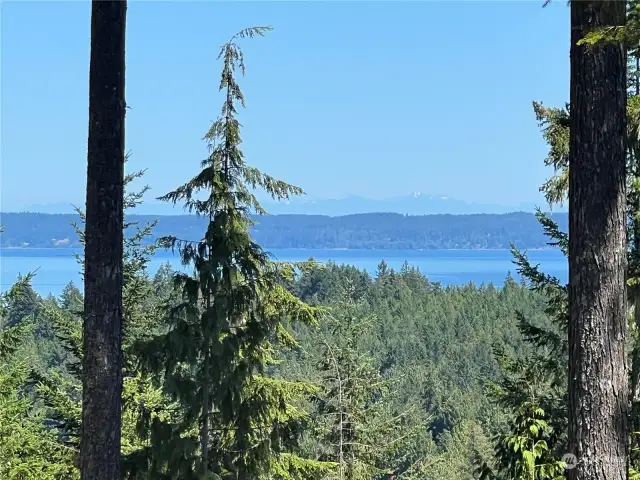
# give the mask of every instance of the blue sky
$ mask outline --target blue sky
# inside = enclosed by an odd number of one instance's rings
[[[246,161],[305,189],[311,198],[336,198],[351,195],[385,198],[417,191],[481,203],[543,202],[537,188],[550,172],[542,165],[546,152],[532,111],[531,100],[540,100],[549,105],[562,105],[569,97],[569,12],[563,0],[542,9],[542,0],[490,2],[476,1],[461,2],[232,2],[131,2],[128,11],[127,40],[127,147],[132,153],[129,169],[147,169],[146,182],[152,186],[151,197],[162,195],[194,174],[207,150],[201,138],[220,109],[218,48],[229,36],[246,26],[269,25],[275,29],[265,37],[244,42],[248,74],[241,84],[247,99],[247,109],[241,113]],[[86,168],[90,2],[13,2],[2,2],[1,49],[2,113],[1,210],[18,210],[34,204],[83,203]]]

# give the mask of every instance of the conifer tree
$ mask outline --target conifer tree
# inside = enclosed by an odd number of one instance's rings
[[[640,129],[640,103],[638,102],[637,59],[640,34],[640,17],[637,1],[627,1],[627,18],[626,25],[600,27],[592,26],[584,32],[584,36],[580,40],[572,39],[580,47],[589,47],[607,45],[614,47],[624,41],[629,56],[628,69],[628,91],[626,145],[627,172],[626,181],[627,190],[628,260],[627,280],[630,304],[633,308],[633,321],[631,325],[631,366],[630,377],[632,450],[637,452],[640,427],[640,343],[638,334],[640,317],[639,297],[640,287],[638,268],[638,252],[640,235],[638,218],[640,205],[638,198],[639,185],[638,180],[638,141]],[[567,105],[566,111],[562,112],[557,109],[544,109],[539,119],[544,130],[545,138],[550,146],[550,158],[556,161],[546,163],[553,166],[556,172],[553,178],[540,189],[546,190],[548,201],[556,203],[567,196],[568,182],[570,172],[568,166],[570,125]],[[638,464],[632,455],[632,462],[636,468]],[[550,186],[558,187],[554,193]],[[556,183],[555,179],[563,179]]]
[[[567,451],[567,407],[568,403],[567,384],[568,344],[567,337],[568,319],[568,286],[561,284],[557,278],[544,274],[539,267],[530,263],[526,255],[514,248],[512,251],[519,275],[524,279],[531,290],[544,296],[546,303],[545,313],[552,322],[545,324],[533,323],[520,312],[515,312],[520,333],[530,347],[526,355],[519,357],[514,356],[498,345],[494,346],[495,356],[502,370],[501,378],[496,382],[492,382],[489,393],[494,402],[506,411],[509,417],[506,431],[497,434],[493,439],[495,460],[489,462],[478,460],[478,472],[480,480],[553,480],[564,478],[565,466],[563,456]],[[568,236],[558,230],[557,225],[538,210],[538,218],[550,240],[549,245],[557,247],[567,256],[568,250]]]
[[[287,319],[311,323],[316,321],[316,310],[301,302],[283,287],[284,280],[292,274],[292,268],[270,262],[267,254],[251,238],[249,213],[265,214],[252,190],[262,187],[273,199],[286,199],[303,191],[246,165],[240,146],[241,140],[236,104],[244,105],[244,97],[235,78],[237,69],[244,75],[244,59],[237,40],[262,35],[270,28],[257,27],[243,30],[222,46],[219,57],[223,63],[220,87],[225,96],[221,114],[203,138],[209,143],[210,154],[201,164],[202,170],[187,183],[160,199],[175,203],[182,202],[187,210],[209,220],[202,240],[163,238],[162,245],[180,251],[183,263],[193,268],[193,275],[175,274],[175,284],[182,292],[181,302],[168,312],[169,332],[139,347],[146,353],[150,370],[164,372],[164,389],[183,409],[180,425],[157,421],[151,426],[153,448],[171,450],[163,464],[150,465],[152,470],[165,472],[167,478],[231,478],[235,479],[312,478],[312,472],[325,471],[330,467],[319,462],[304,460],[292,454],[305,416],[291,404],[292,397],[311,394],[312,386],[299,382],[287,382],[265,377],[263,372],[273,360],[273,341],[296,345],[284,326]]]
[[[571,2],[571,87],[569,177],[569,450],[577,459],[576,467],[569,472],[574,479],[622,479],[628,477],[628,426],[627,422],[628,378],[626,351],[626,175],[626,51],[621,42],[612,42],[591,47],[577,44],[590,28],[614,28],[625,25],[625,3],[617,1]]]
[[[627,140],[627,160],[628,236],[628,265],[627,282],[629,289],[629,298],[633,313],[633,321],[630,326],[631,340],[631,366],[630,379],[632,451],[638,452],[640,448],[640,280],[640,185],[638,178],[640,171],[640,149],[638,148],[640,135],[640,80],[638,73],[640,62],[638,56],[640,41],[640,6],[636,0],[627,0],[627,24],[616,28],[595,28],[589,31],[579,43],[592,46],[603,44],[625,42],[628,55],[628,67]],[[631,458],[636,468],[640,467],[639,458]]]
[[[394,392],[391,380],[382,376],[369,354],[361,351],[358,344],[363,335],[374,326],[375,317],[362,314],[362,306],[352,283],[348,283],[329,315],[324,316],[320,338],[322,347],[319,353],[319,367],[321,375],[320,390],[314,397],[316,425],[314,432],[319,459],[337,463],[337,472],[329,478],[340,480],[369,480],[373,478],[421,478],[420,459],[411,455],[409,446],[417,437],[417,432],[421,425],[410,405],[405,405],[402,411],[395,410],[389,401]]]
[[[124,240],[123,258],[124,272],[123,299],[123,357],[122,428],[121,449],[123,478],[147,479],[146,470],[148,439],[143,424],[158,416],[164,419],[171,418],[171,403],[158,387],[154,387],[148,375],[139,371],[134,343],[163,330],[162,297],[157,295],[153,284],[148,274],[148,266],[155,249],[154,244],[145,244],[145,240],[151,235],[155,222],[143,225],[133,222],[124,222],[124,228],[130,233]],[[31,374],[37,383],[38,393],[46,406],[48,422],[58,430],[60,442],[67,448],[78,450],[78,439],[81,428],[82,366],[83,351],[82,318],[82,295],[72,283],[63,290],[60,308],[48,305],[44,308],[47,318],[53,326],[57,339],[68,354],[68,359],[59,367],[45,374]],[[149,187],[144,187],[139,191],[125,193],[124,206],[127,211],[137,208]],[[125,187],[135,180],[141,178],[144,171],[130,173],[124,178]],[[74,225],[80,241],[84,241],[82,225]],[[84,212],[78,209],[79,218],[84,222]],[[82,257],[78,256],[80,268],[84,265]]]
[[[24,350],[31,338],[34,323],[28,316],[14,326],[3,325],[3,321],[11,312],[11,305],[21,293],[30,290],[29,283],[31,276],[27,275],[21,279],[7,292],[0,296],[0,477],[9,480],[72,480],[80,477],[71,464],[75,453],[58,443],[56,431],[46,427],[41,412],[37,411],[32,397],[27,390],[29,377],[33,367],[34,355],[30,355]],[[13,297],[10,301],[8,295]]]
[[[512,412],[524,403],[524,398],[549,398],[548,394],[540,393],[555,391],[553,405],[567,393],[556,387],[566,373],[563,359],[569,358],[566,340],[568,317],[566,301],[552,293],[558,288],[554,286],[552,291],[545,287],[545,294],[550,302],[550,313],[557,321],[552,329],[523,324],[522,333],[535,349],[533,358],[515,360],[502,356],[503,369],[513,377],[515,368],[520,382],[501,383],[502,391],[518,384],[529,387],[532,391],[528,397],[521,395],[500,395],[504,405],[509,405]],[[570,131],[569,104],[563,109],[550,109],[534,102],[534,108],[545,138],[550,148],[549,155],[545,163],[553,167],[555,172],[553,177],[541,187],[550,204],[561,203],[567,197],[569,176],[569,145]],[[629,100],[627,110],[627,156],[628,174],[626,180],[628,192],[629,258],[628,278],[632,302],[636,305],[635,294],[637,282],[637,248],[635,243],[638,212],[637,205],[637,154],[638,118],[635,95],[635,82],[629,81]],[[588,31],[578,43],[582,45],[616,42],[626,38],[630,56],[637,50],[637,23],[635,2],[629,2],[626,27],[616,28],[595,28]],[[550,409],[544,412],[543,420],[552,428],[546,432],[564,432],[563,422],[567,422],[566,411]],[[549,447],[544,458],[559,460],[562,452],[567,451],[566,440],[557,433],[545,439]],[[640,362],[638,343],[635,339],[632,355],[631,390],[633,397],[637,398],[638,373]],[[512,465],[518,459],[511,448],[495,452],[502,465]],[[569,237],[560,234],[555,226],[546,232],[559,239],[565,253]],[[638,421],[637,400],[632,400],[633,410],[631,418],[632,424]],[[542,274],[539,278],[549,285],[560,285],[553,279]],[[629,62],[629,79],[635,79],[635,62]],[[635,478],[638,474],[631,468],[631,478]],[[534,272],[529,264],[524,272]],[[538,380],[534,381],[531,376],[536,372]],[[559,301],[551,302],[555,296]],[[546,228],[552,223],[547,221]]]

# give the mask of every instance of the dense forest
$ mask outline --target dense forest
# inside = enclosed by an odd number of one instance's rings
[[[284,411],[273,402],[270,426],[259,436],[284,435],[272,447],[276,452],[272,475],[252,478],[325,478],[342,455],[353,473],[344,478],[447,478],[472,479],[476,457],[492,461],[493,438],[507,426],[508,417],[497,407],[487,389],[503,375],[492,353],[494,348],[522,355],[530,351],[518,332],[518,314],[545,324],[544,297],[509,279],[501,290],[490,285],[440,288],[408,266],[396,272],[381,264],[375,278],[352,267],[331,265],[324,267],[310,264],[287,288],[311,306],[331,307],[320,314],[315,324],[294,324],[290,332],[296,340],[279,346],[265,378],[280,382]],[[6,439],[18,416],[23,418],[20,428],[12,433],[10,443],[0,443],[0,457],[13,461],[0,466],[1,478],[74,478],[73,456],[78,434],[80,382],[78,368],[81,328],[82,293],[70,283],[60,298],[40,298],[24,279],[5,295],[2,318],[4,362],[0,375],[4,402],[0,415],[0,436]],[[159,313],[179,298],[173,287],[170,267],[164,267],[151,279],[144,271],[146,258],[139,247],[130,246],[127,263],[128,279],[125,292],[125,370],[123,424],[123,454],[128,478],[166,478],[158,476],[142,477],[140,472],[150,467],[155,421],[186,415],[185,407],[175,403],[153,384],[159,377],[136,370],[143,354],[136,351],[135,344],[170,328]],[[218,419],[213,428],[223,430],[226,424]],[[340,432],[339,412],[343,412],[344,432]],[[303,433],[294,443],[297,430]],[[230,440],[216,437],[215,443]],[[29,457],[17,455],[28,450]]]
[[[277,201],[303,194],[303,190],[247,165],[241,146],[239,109],[245,102],[238,80],[246,72],[240,42],[269,33],[269,26],[241,30],[220,48],[222,109],[204,137],[210,154],[186,173],[187,181],[159,199],[183,207],[202,220],[180,217],[164,223],[132,215],[145,193],[129,189],[142,172],[124,173],[124,52],[125,2],[93,0],[92,9],[90,100],[86,210],[80,211],[71,237],[64,217],[27,217],[21,229],[7,221],[7,237],[22,246],[38,227],[35,220],[54,223],[35,238],[80,243],[84,291],[69,283],[60,297],[40,298],[26,275],[0,298],[0,479],[158,480],[637,480],[640,474],[640,4],[615,1],[571,2],[571,103],[558,109],[532,104],[550,155],[544,160],[554,173],[541,188],[551,205],[569,200],[568,223],[538,212],[535,218],[547,244],[560,249],[569,261],[570,283],[564,284],[531,264],[517,246],[533,228],[508,229],[522,215],[454,217],[357,216],[340,218],[294,217],[305,234],[295,238],[355,245],[435,248],[454,240],[478,248],[495,231],[503,248],[510,241],[521,283],[508,277],[500,289],[491,284],[443,288],[406,264],[397,272],[381,261],[375,276],[348,266],[272,262],[261,244],[280,242],[294,229],[285,217],[256,217],[266,213],[253,193],[260,188]],[[178,250],[189,273],[173,271],[167,264],[151,277],[147,268],[156,249]],[[439,231],[425,228],[435,217],[444,225]]]
[[[251,436],[266,451],[248,451],[242,461],[253,464],[254,478],[327,479],[344,467],[344,479],[472,479],[485,463],[494,464],[493,448],[508,431],[510,415],[498,406],[500,382],[506,374],[493,354],[529,356],[533,350],[520,334],[519,325],[524,318],[542,326],[549,325],[545,296],[509,278],[502,289],[490,285],[441,288],[407,265],[397,272],[382,263],[375,277],[349,266],[301,264],[297,275],[284,282],[287,290],[316,311],[309,322],[293,322],[270,354],[259,388],[275,388],[266,395],[268,422]],[[0,372],[4,408],[0,410],[0,436],[7,438],[17,418],[23,418],[20,428],[12,431],[10,443],[0,443],[0,457],[13,459],[0,467],[1,478],[77,478],[74,462],[80,423],[80,372],[83,294],[71,282],[60,297],[39,298],[25,276],[4,296],[1,327],[4,364]],[[137,239],[129,241],[126,252],[124,371],[122,451],[125,478],[186,478],[195,452],[189,449],[185,436],[197,434],[187,404],[182,404],[163,389],[165,365],[159,370],[139,370],[153,341],[172,328],[170,317],[161,313],[180,302],[181,294],[173,284],[174,271],[166,264],[152,278],[144,270],[152,252]],[[212,423],[214,452],[227,450],[234,440],[220,433],[238,426],[218,418]],[[241,460],[216,452],[213,470],[224,479],[227,463]],[[181,438],[172,437],[171,424],[189,422]],[[524,273],[534,272],[523,257],[516,256]],[[170,361],[159,350],[151,362]],[[271,458],[260,460],[252,457],[265,454]]]
[[[336,217],[307,215],[270,215],[252,218],[256,224],[250,229],[254,239],[266,248],[292,248],[325,249],[338,248],[361,249],[509,249],[511,244],[523,249],[548,248],[546,237],[534,214],[520,212],[508,214],[447,215],[408,216],[393,213],[363,214]],[[34,213],[2,213],[2,220],[5,230],[0,237],[0,248],[30,247],[37,248],[80,247],[80,239],[72,225],[81,221],[78,215],[57,215]],[[193,215],[155,217],[142,215],[130,215],[127,220],[133,223],[148,223],[158,220],[152,236],[144,240],[151,243],[164,236],[171,235],[186,239],[197,238],[206,226],[206,221]],[[564,231],[567,226],[567,214],[555,214],[551,216]]]

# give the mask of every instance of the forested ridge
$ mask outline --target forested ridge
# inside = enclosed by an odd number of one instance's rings
[[[250,229],[255,241],[267,248],[293,248],[324,249],[338,248],[361,249],[509,249],[512,243],[519,248],[547,248],[547,240],[534,214],[520,212],[508,214],[445,215],[408,216],[390,213],[352,215],[336,217],[309,215],[270,215],[252,218],[257,224]],[[81,220],[77,215],[58,215],[35,213],[2,213],[2,220],[5,230],[0,236],[0,248],[24,247],[39,248],[80,247],[80,239],[72,226]],[[151,243],[163,236],[171,234],[184,239],[197,239],[205,227],[205,220],[192,215],[170,216],[132,215],[127,216],[128,221],[142,223],[157,221],[153,234],[144,242]],[[566,231],[567,214],[555,214],[551,217]]]

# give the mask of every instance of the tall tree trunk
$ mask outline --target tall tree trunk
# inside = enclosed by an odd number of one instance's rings
[[[627,174],[628,215],[631,228],[629,232],[631,252],[628,257],[633,263],[628,266],[628,279],[635,279],[638,274],[637,262],[636,258],[640,252],[640,198],[634,184],[640,173],[640,150],[637,135],[633,125],[629,124],[627,140],[628,169]],[[630,434],[631,432],[630,452],[637,451],[640,446],[640,437],[633,433],[640,431],[640,342],[636,332],[632,342],[631,363],[631,399]],[[628,99],[640,96],[640,45],[629,46],[627,50],[627,55],[633,57],[628,62]],[[633,311],[635,332],[640,329],[640,287],[634,284],[629,293],[629,297]],[[633,11],[638,3],[638,0],[627,0],[627,13]],[[637,469],[637,456],[631,455],[631,465]],[[628,122],[633,121],[632,116],[628,116]]]
[[[125,43],[126,1],[92,0],[89,105],[89,119],[84,280],[85,289],[84,312],[82,435],[80,453],[81,479],[86,480],[120,480],[122,357],[123,219],[125,137]]]
[[[630,445],[631,451],[637,450],[640,446],[640,437],[635,433],[640,431],[640,343],[637,333],[633,344],[631,372],[631,421],[630,425],[631,431],[631,440]],[[635,257],[640,253],[640,198],[636,192],[631,197],[630,214],[631,218],[633,243],[632,248],[632,262],[636,263]],[[631,294],[636,332],[640,331],[640,286],[634,285]],[[632,179],[638,178],[640,170],[640,158],[638,150],[631,145],[628,145],[628,154],[631,159]],[[635,277],[638,275],[637,268],[631,268],[629,272],[630,276]],[[636,85],[636,96],[639,95],[640,85]],[[628,139],[628,143],[632,143],[634,139]],[[640,61],[640,57],[636,57],[636,61]]]
[[[640,432],[640,342],[636,339],[633,348],[632,356],[631,389],[631,441],[630,448],[636,451],[640,446],[640,437],[634,432]],[[635,285],[632,291],[634,312],[634,322],[637,331],[640,331],[640,287]],[[640,254],[640,221],[635,217],[632,221],[633,229],[633,243],[634,255]],[[635,212],[640,212],[640,206],[636,197],[633,201],[633,207],[634,217],[638,216]],[[634,168],[637,168],[638,159],[634,158]],[[635,271],[631,274],[635,275]]]
[[[578,46],[577,42],[592,28],[625,25],[625,2],[612,0],[604,1],[571,1],[571,107],[569,205],[569,284],[570,321],[569,328],[570,357],[569,394],[569,448],[577,458],[577,466],[569,471],[572,479],[579,480],[622,480],[628,478],[628,381],[625,351],[626,333],[626,177],[626,50],[621,44],[609,44],[590,47]]]

